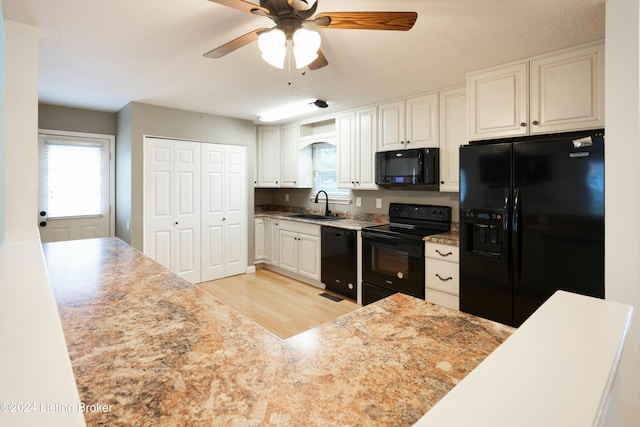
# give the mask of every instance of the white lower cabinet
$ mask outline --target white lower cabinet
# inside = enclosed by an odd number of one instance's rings
[[[259,217],[254,219],[255,245],[255,252],[254,257],[255,263],[260,263],[269,262],[270,254],[270,245],[271,223],[270,218],[264,217]]]
[[[425,300],[454,309],[459,310],[459,248],[456,246],[429,242],[425,242]]]
[[[281,269],[297,274],[314,281],[320,281],[320,258],[321,254],[320,235],[320,226],[313,224],[304,223],[293,221],[279,220],[278,242],[279,256],[278,264]]]

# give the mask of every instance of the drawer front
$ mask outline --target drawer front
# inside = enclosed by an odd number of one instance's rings
[[[430,289],[426,289],[425,299],[430,302],[459,311],[459,297],[455,296],[445,293]]]
[[[431,259],[426,259],[425,271],[426,281],[425,285],[429,289],[435,289],[453,295],[459,295],[459,264],[443,261]]]
[[[440,244],[436,243],[426,242],[425,245],[425,257],[459,263],[459,247],[450,245]]]

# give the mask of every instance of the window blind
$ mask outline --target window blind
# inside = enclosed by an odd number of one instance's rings
[[[47,213],[50,218],[102,215],[102,184],[103,175],[102,148],[100,144],[86,143],[68,143],[46,142],[46,161]]]

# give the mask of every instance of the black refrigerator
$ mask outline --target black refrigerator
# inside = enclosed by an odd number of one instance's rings
[[[604,298],[604,131],[587,132],[476,143],[460,147],[460,310],[505,324],[518,327],[558,289],[596,297]]]

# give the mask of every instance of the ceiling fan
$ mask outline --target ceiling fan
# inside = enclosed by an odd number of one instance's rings
[[[307,67],[312,71],[328,65],[328,61],[320,49],[320,35],[314,31],[308,30],[302,26],[335,29],[384,30],[407,31],[412,28],[417,18],[417,12],[324,12],[310,19],[316,12],[319,0],[261,0],[259,5],[243,0],[209,0],[216,3],[260,16],[268,17],[276,23],[274,28],[259,28],[226,43],[204,54],[208,58],[220,58],[258,39],[263,59],[275,67],[283,68],[287,53],[293,52],[297,68]]]

